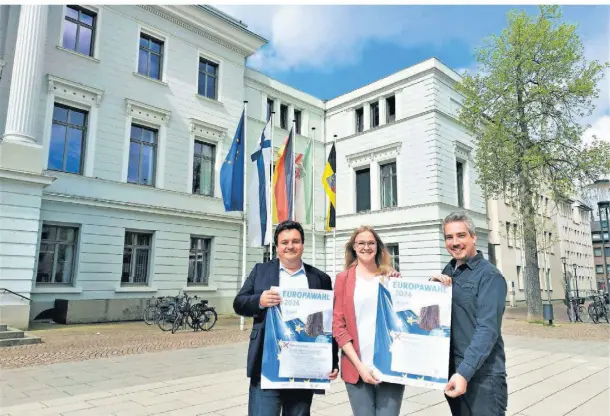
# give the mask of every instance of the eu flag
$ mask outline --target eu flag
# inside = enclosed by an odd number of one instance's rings
[[[220,184],[225,210],[226,211],[243,211],[244,199],[244,162],[245,150],[244,111],[242,115],[234,137],[233,143],[221,168],[220,173]]]

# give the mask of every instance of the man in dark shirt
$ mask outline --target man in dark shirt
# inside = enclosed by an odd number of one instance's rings
[[[452,307],[450,365],[450,379],[445,389],[445,393],[453,416],[494,416],[505,415],[507,404],[507,392],[504,345],[501,335],[501,327],[507,291],[506,282],[499,270],[485,259],[480,251],[476,251],[476,237],[474,223],[466,214],[454,213],[446,217],[443,224],[446,248],[453,258],[440,275],[431,279],[452,286]]]

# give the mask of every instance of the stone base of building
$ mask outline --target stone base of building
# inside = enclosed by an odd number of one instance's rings
[[[12,304],[8,305],[4,304],[0,306],[0,323],[9,327],[14,328],[25,331],[29,329],[30,315],[30,308],[29,304],[20,305],[16,304]]]

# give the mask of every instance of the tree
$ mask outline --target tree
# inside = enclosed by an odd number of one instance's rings
[[[473,135],[477,143],[475,166],[478,173],[478,182],[487,198],[498,198],[510,189],[514,192],[516,215],[522,223],[525,257],[526,298],[528,307],[528,321],[542,319],[542,301],[538,273],[536,220],[540,193],[546,192],[555,202],[569,200],[576,195],[578,184],[590,183],[601,175],[610,172],[610,144],[595,139],[587,145],[582,140],[583,133],[589,126],[580,123],[583,118],[591,114],[599,91],[598,84],[608,63],[589,62],[584,58],[583,47],[576,30],[576,25],[561,22],[561,10],[556,6],[539,6],[539,16],[531,16],[522,11],[508,12],[508,25],[500,35],[488,37],[476,52],[479,73],[465,76],[457,88],[463,96],[463,105],[459,113],[459,119]]]

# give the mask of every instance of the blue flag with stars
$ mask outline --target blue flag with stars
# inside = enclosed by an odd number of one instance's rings
[[[245,141],[244,120],[245,110],[242,115],[234,137],[233,143],[221,168],[220,173],[220,185],[225,211],[243,211],[244,205],[244,165]]]

